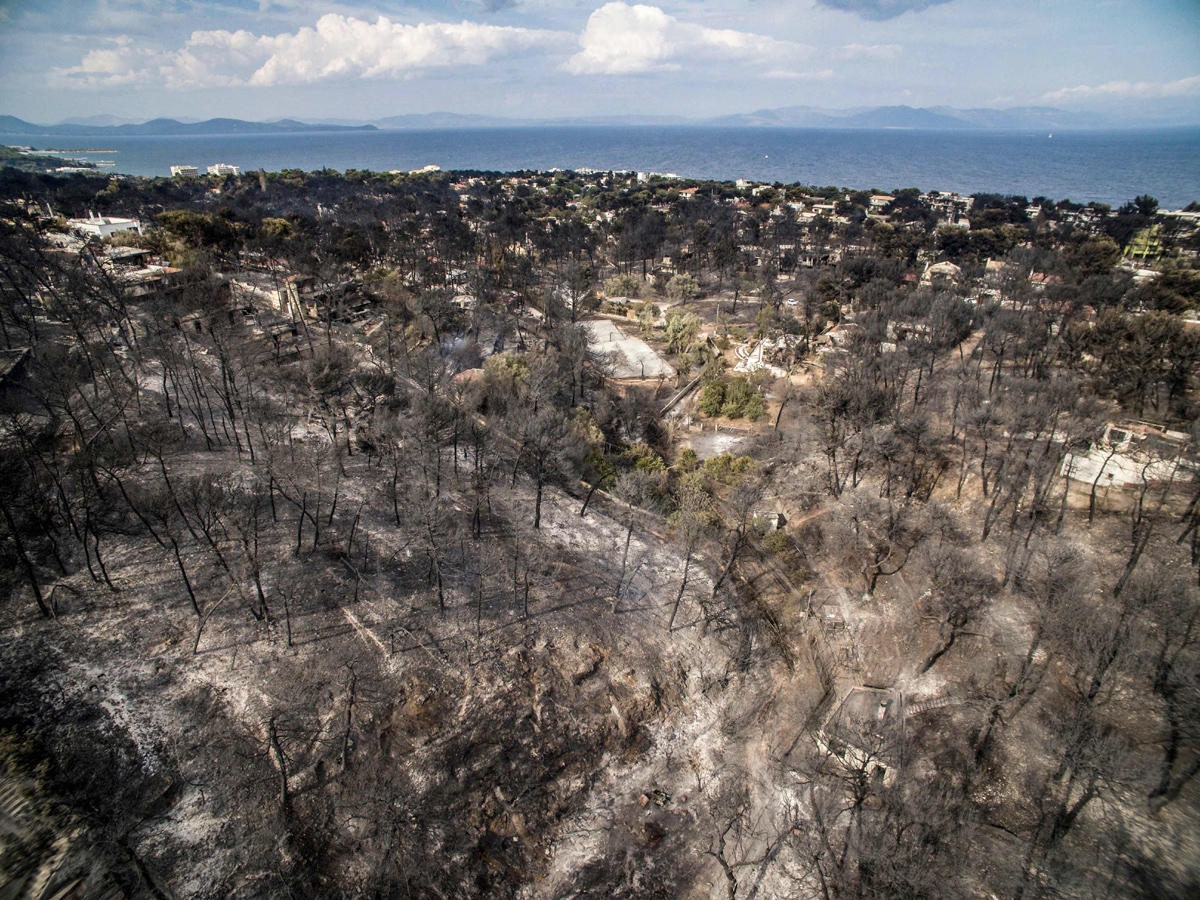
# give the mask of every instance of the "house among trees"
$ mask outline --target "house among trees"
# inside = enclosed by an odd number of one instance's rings
[[[1062,278],[1056,274],[1052,274],[1039,272],[1032,272],[1029,277],[1029,281],[1033,288],[1038,291],[1044,291],[1047,286],[1052,285],[1058,285],[1062,284]]]
[[[962,277],[962,269],[957,265],[948,261],[944,261],[927,265],[921,277],[921,284],[929,285],[940,282],[958,283]]]
[[[288,287],[283,278],[269,273],[248,271],[232,276],[228,282],[232,297],[235,303],[249,305],[258,308],[268,307],[278,312],[290,314],[292,307]]]
[[[904,732],[904,699],[901,691],[857,686],[851,690],[829,716],[817,737],[817,742],[829,753],[836,764],[845,774],[875,781],[891,781],[894,777],[894,767],[900,763],[899,752]]]
[[[834,326],[817,338],[815,342],[819,347],[834,348],[847,348],[855,338],[863,334],[862,327],[852,322],[843,322]]]
[[[1001,259],[990,258],[985,261],[985,277],[987,281],[994,284],[1006,276],[1012,275],[1015,269],[1014,265]]]
[[[1130,508],[1146,491],[1161,495],[1169,507],[1171,497],[1181,503],[1190,489],[1195,467],[1194,451],[1189,434],[1144,422],[1109,423],[1102,437],[1084,452],[1066,454],[1059,473],[1069,481],[1067,503],[1073,506],[1111,510]]]
[[[752,193],[722,182],[678,183],[626,174],[288,172],[227,176],[215,201],[207,179],[10,178],[0,198],[0,510],[4,779],[26,770],[48,808],[88,836],[60,869],[72,877],[94,858],[140,896],[507,896],[968,897],[1200,896],[1200,857],[1187,853],[1200,807],[1200,587],[1200,334],[1199,238],[1156,218],[1146,196],[1082,233],[1046,198],[869,192],[779,184]],[[93,207],[155,224],[108,242],[61,227]],[[1145,283],[1118,262],[1143,227],[1160,223],[1165,256]],[[175,286],[137,274],[163,261],[183,269]],[[69,896],[66,879],[29,895]],[[1060,281],[1040,294],[1031,271]],[[797,205],[833,213],[804,222]]]
[[[67,220],[68,227],[77,232],[101,238],[106,238],[123,231],[132,231],[142,234],[142,227],[139,219],[131,218],[101,216],[91,213],[87,218],[72,218]]]
[[[349,281],[331,285],[322,285],[312,276],[296,274],[280,275],[262,272],[246,271],[230,278],[229,285],[234,302],[251,306],[260,310],[268,309],[294,320],[318,320],[326,318],[333,306],[345,300],[357,287],[357,282]]]

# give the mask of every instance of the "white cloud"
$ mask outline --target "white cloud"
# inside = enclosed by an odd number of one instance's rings
[[[261,86],[309,83],[337,77],[397,77],[428,69],[481,65],[495,58],[561,43],[566,36],[555,32],[468,22],[403,25],[381,16],[374,22],[327,13],[314,26],[274,36],[256,35],[246,31],[196,31],[179,51],[154,51],[125,46],[88,52],[78,66],[55,70],[59,80],[77,85],[102,86],[155,82],[174,89],[252,85]]]
[[[781,69],[774,69],[765,73],[764,77],[771,79],[784,80],[825,80],[835,77],[835,72],[831,69],[826,69],[818,71],[800,71]]]
[[[52,79],[71,86],[116,86],[134,84],[149,80],[150,74],[157,71],[167,60],[168,55],[156,50],[137,48],[128,36],[123,35],[101,40],[106,46],[88,51],[76,67],[52,69]]]
[[[151,83],[172,90],[305,84],[334,79],[403,77],[429,70],[483,65],[492,60],[534,50],[553,51],[570,45],[573,34],[472,22],[400,24],[381,16],[373,22],[332,12],[321,17],[314,26],[272,36],[244,30],[197,30],[180,48],[152,49],[122,36],[86,53],[78,65],[53,70],[52,79],[62,86],[105,87]],[[757,62],[770,78],[815,78],[829,75],[796,71],[795,63],[813,53],[810,47],[753,33],[708,27],[681,21],[654,6],[610,2],[593,12],[578,39],[580,49],[562,68],[576,74],[630,74],[679,68],[690,62]],[[880,52],[879,48],[854,46],[853,53],[869,55]]]
[[[811,48],[761,35],[726,29],[715,29],[683,22],[652,6],[610,2],[592,13],[579,40],[581,50],[566,62],[564,69],[575,74],[608,74],[621,75],[680,68],[682,63],[695,59],[777,61],[807,56]]]
[[[851,59],[858,58],[881,59],[892,59],[898,56],[902,50],[902,46],[898,44],[864,45],[856,43],[834,48],[829,51],[829,57],[836,59]]]
[[[1084,85],[1056,90],[1045,94],[1042,99],[1049,102],[1066,103],[1079,100],[1098,99],[1149,99],[1200,95],[1200,75],[1167,82],[1142,82],[1114,81],[1095,86]]]

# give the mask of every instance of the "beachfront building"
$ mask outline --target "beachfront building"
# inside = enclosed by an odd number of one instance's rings
[[[207,166],[207,174],[212,175],[222,176],[229,175],[239,175],[240,171],[240,167],[222,163]]]
[[[194,177],[199,176],[199,168],[195,166],[181,165],[172,165],[170,168],[170,173],[172,177]]]

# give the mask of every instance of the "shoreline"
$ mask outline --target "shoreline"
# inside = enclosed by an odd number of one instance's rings
[[[246,170],[409,170],[434,161],[447,171],[504,171],[594,168],[673,172],[698,181],[747,179],[759,183],[840,185],[864,189],[912,187],[967,193],[986,192],[1118,204],[1147,191],[1171,209],[1195,201],[1200,174],[1195,132],[1086,134],[1026,135],[940,132],[641,127],[635,128],[470,129],[466,130],[209,137],[113,137],[111,142],[53,142],[59,146],[110,146],[120,154],[46,154],[116,161],[107,171],[142,177],[168,177],[169,166],[189,159],[222,160]],[[8,142],[46,147],[45,138],[8,136]]]

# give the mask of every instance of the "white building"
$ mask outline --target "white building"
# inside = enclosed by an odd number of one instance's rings
[[[121,231],[135,231],[142,235],[140,220],[129,218],[98,216],[92,214],[87,218],[67,219],[67,225],[75,231],[104,238]]]
[[[170,173],[172,177],[194,177],[199,176],[199,168],[195,166],[183,165],[174,165],[170,167]]]
[[[233,175],[235,176],[240,174],[240,167],[222,163],[207,166],[207,173],[210,175],[224,176],[225,175]]]
[[[1159,210],[1158,215],[1174,218],[1193,225],[1200,225],[1200,211],[1179,209],[1172,211]]]

